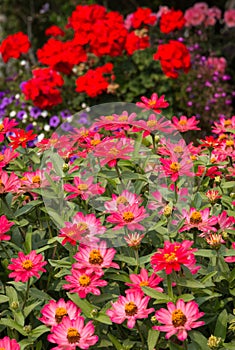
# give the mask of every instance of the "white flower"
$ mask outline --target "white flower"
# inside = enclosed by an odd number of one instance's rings
[[[46,118],[48,114],[49,113],[45,110],[41,112],[41,116],[44,118]]]
[[[16,111],[11,111],[9,115],[11,117],[17,116],[16,115]]]
[[[50,130],[50,126],[47,124],[45,125],[44,126],[44,130],[48,132]]]

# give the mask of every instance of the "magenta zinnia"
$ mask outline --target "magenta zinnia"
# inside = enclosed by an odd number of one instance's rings
[[[144,296],[143,298],[143,294],[139,292],[131,293],[127,293],[126,297],[120,295],[116,302],[112,303],[112,308],[106,311],[107,314],[110,318],[112,322],[120,324],[127,320],[127,327],[132,328],[134,327],[137,319],[143,319],[148,318],[149,313],[151,313],[155,310],[152,308],[147,309],[147,307],[150,297]]]
[[[183,342],[187,337],[187,332],[194,328],[200,327],[206,323],[203,321],[196,321],[204,315],[204,313],[199,311],[197,303],[193,301],[186,303],[181,299],[177,301],[176,305],[172,302],[167,303],[167,309],[162,308],[156,312],[155,316],[158,322],[165,324],[161,326],[154,326],[153,329],[160,331],[166,332],[166,339],[169,339],[172,335],[176,334],[178,339]]]
[[[182,209],[182,213],[185,218],[185,222],[183,226],[179,231],[180,232],[186,231],[195,228],[196,228],[204,233],[198,235],[202,237],[206,234],[211,232],[210,231],[217,232],[217,228],[213,226],[216,225],[218,220],[216,216],[213,216],[209,218],[210,213],[210,209],[209,208],[205,208],[204,210],[199,211],[194,208],[190,208],[190,209],[189,213],[186,209]]]
[[[8,220],[5,215],[4,215],[0,217],[0,241],[3,240],[10,240],[10,235],[6,235],[5,233],[9,231],[12,225],[14,225],[14,223],[9,221]]]
[[[40,254],[36,254],[36,250],[32,250],[28,255],[24,255],[23,251],[18,253],[18,258],[12,258],[11,260],[12,262],[8,267],[9,270],[14,270],[9,275],[10,278],[14,278],[16,282],[20,281],[24,282],[28,281],[29,278],[34,277],[40,278],[40,276],[39,272],[46,272],[46,270],[42,267],[48,263],[44,261],[43,260],[43,256]]]
[[[5,338],[0,339],[0,349],[3,350],[20,350],[20,346],[15,339],[11,339],[7,336],[3,337]]]
[[[155,290],[160,292],[164,292],[162,288],[158,286],[159,284],[163,279],[157,275],[158,274],[152,273],[149,277],[147,269],[142,268],[139,274],[130,274],[130,279],[132,283],[125,283],[126,285],[130,287],[131,288],[126,290],[126,293],[130,293],[137,292],[144,294],[141,288],[143,286],[147,286],[154,289]]]

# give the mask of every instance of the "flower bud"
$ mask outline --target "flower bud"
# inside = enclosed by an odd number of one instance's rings
[[[92,317],[96,317],[98,314],[98,310],[97,309],[93,309],[90,313],[91,318]]]
[[[208,340],[207,344],[209,348],[215,350],[220,348],[222,344],[222,339],[219,337],[218,337],[211,335]]]
[[[27,325],[23,327],[23,329],[28,335],[32,330],[32,329],[31,325]]]
[[[19,303],[15,301],[13,301],[10,306],[12,308],[10,309],[17,310],[19,307]]]

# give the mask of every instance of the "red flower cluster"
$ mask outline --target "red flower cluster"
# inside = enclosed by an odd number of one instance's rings
[[[190,54],[186,46],[182,43],[174,40],[170,40],[169,43],[160,45],[159,44],[157,52],[154,54],[153,58],[156,60],[160,60],[161,66],[163,71],[166,75],[167,76],[173,78],[177,78],[178,76],[178,70],[182,70],[186,73],[189,71],[190,67]]]
[[[46,109],[56,105],[62,102],[61,94],[58,88],[63,85],[64,81],[60,74],[54,71],[49,68],[41,68],[33,70],[33,78],[28,81],[23,85],[22,89],[26,99],[28,100],[30,99],[33,101],[34,105],[42,109]]]
[[[174,9],[162,14],[160,21],[160,31],[165,34],[167,34],[177,29],[182,29],[186,22],[183,12],[180,10],[172,10]]]
[[[51,26],[45,30],[45,35],[48,36],[56,37],[61,36],[63,37],[65,34],[63,30],[59,27],[57,25],[53,25]]]
[[[10,58],[13,58],[18,59],[22,53],[27,53],[30,47],[30,42],[27,35],[21,32],[19,32],[8,36],[7,38],[3,40],[1,45],[0,48],[0,52],[2,56],[4,62],[7,63]]]
[[[73,38],[75,39],[66,42],[62,42],[54,38],[50,38],[42,48],[37,51],[38,61],[49,66],[54,70],[58,71],[65,74],[70,74],[74,65],[78,64],[82,62],[86,62],[87,58],[87,54],[78,40],[77,41],[78,37]]]
[[[150,40],[145,30],[139,31],[136,30],[129,33],[126,39],[126,41],[125,48],[128,54],[131,55],[137,50],[144,49],[148,47],[150,47]]]
[[[155,24],[157,20],[157,15],[152,13],[151,9],[147,8],[138,8],[137,11],[134,12],[132,16],[131,23],[133,28],[137,29],[141,27],[142,26],[151,25],[151,26]]]
[[[85,92],[91,97],[95,97],[103,92],[107,90],[109,83],[110,78],[114,79],[113,75],[109,78],[103,75],[109,75],[109,77],[112,73],[113,65],[112,63],[108,63],[103,66],[99,67],[95,69],[91,69],[84,75],[78,78],[76,81],[77,88],[76,89],[77,92]]]

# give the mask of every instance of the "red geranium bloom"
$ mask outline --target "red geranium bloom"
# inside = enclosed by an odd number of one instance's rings
[[[14,132],[15,135],[14,136],[10,136],[10,139],[11,141],[9,145],[14,149],[18,148],[20,146],[24,148],[28,147],[27,146],[27,142],[29,141],[36,140],[34,139],[38,136],[35,134],[33,134],[33,130],[26,131],[22,130],[19,129]]]
[[[163,44],[158,46],[158,50],[153,57],[156,60],[160,60],[161,65],[162,69],[166,76],[173,78],[177,78],[179,74],[178,71],[183,70],[187,74],[191,66],[190,59],[190,54],[186,46],[182,43],[174,40],[170,40],[169,43]]]
[[[177,29],[179,30],[182,29],[186,22],[183,12],[180,10],[174,10],[172,9],[165,13],[163,13],[160,19],[160,31],[165,34],[167,34]]]
[[[10,240],[11,236],[4,234],[9,231],[12,225],[13,227],[14,223],[9,221],[8,220],[5,215],[4,215],[0,217],[0,241],[3,240]]]
[[[157,18],[156,14],[152,13],[152,10],[149,8],[139,8],[132,14],[131,23],[132,27],[136,29],[141,28],[139,27],[149,25],[153,26],[156,23],[157,19]]]
[[[190,269],[193,274],[199,269],[195,266],[196,260],[193,253],[198,250],[195,248],[191,248],[193,241],[184,240],[182,243],[178,242],[172,243],[168,241],[164,241],[164,248],[157,251],[151,258],[151,265],[155,272],[165,270],[166,274],[171,274],[173,270],[176,271],[180,271],[182,264]]]
[[[161,113],[161,109],[163,108],[167,108],[169,105],[169,104],[165,99],[165,95],[163,95],[159,97],[157,93],[153,93],[149,100],[147,97],[143,96],[141,97],[141,101],[143,102],[138,102],[135,104],[139,107],[144,108],[148,110],[151,109],[156,113]]]
[[[131,55],[136,51],[138,50],[142,50],[148,47],[150,47],[150,39],[146,31],[139,31],[135,30],[137,31],[133,31],[127,35],[125,46],[125,48],[128,54]]]
[[[59,27],[57,25],[53,25],[51,26],[45,30],[45,35],[48,36],[56,37],[61,36],[63,37],[65,34],[63,30]]]
[[[13,58],[18,59],[22,53],[27,53],[30,47],[30,44],[29,39],[27,35],[21,32],[19,32],[8,36],[7,38],[2,41],[0,48],[0,52],[2,56],[4,62],[7,63],[10,58]]]
[[[12,258],[11,260],[12,264],[8,265],[8,269],[14,271],[9,274],[9,278],[14,278],[16,282],[20,281],[25,282],[27,282],[29,278],[34,277],[40,278],[39,272],[46,272],[46,270],[42,267],[48,263],[44,261],[43,260],[43,256],[40,254],[36,254],[36,250],[32,250],[28,255],[26,255],[22,252],[18,252],[18,258]]]

